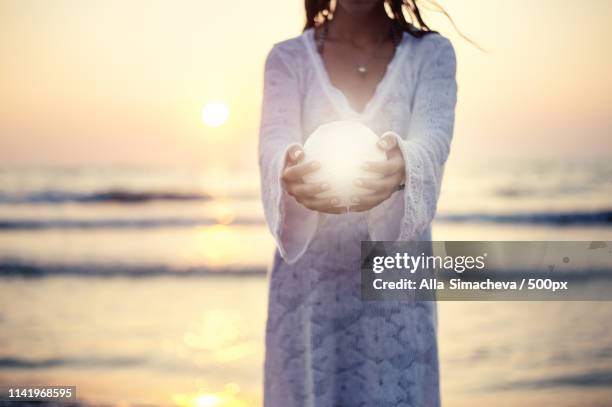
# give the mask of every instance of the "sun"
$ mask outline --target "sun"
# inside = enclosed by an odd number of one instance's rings
[[[220,101],[210,101],[203,107],[202,112],[202,119],[205,124],[212,127],[218,127],[224,124],[227,120],[229,116],[229,110],[227,106],[224,102]]]

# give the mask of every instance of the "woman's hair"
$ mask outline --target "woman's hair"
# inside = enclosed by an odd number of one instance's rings
[[[432,31],[423,20],[416,0],[384,0],[385,7],[393,22],[401,31],[405,31],[416,37],[420,37]],[[332,4],[332,0],[305,0],[306,22],[304,30],[318,25],[333,15]]]

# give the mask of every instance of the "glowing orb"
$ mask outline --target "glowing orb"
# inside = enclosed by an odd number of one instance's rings
[[[330,189],[317,195],[317,197],[338,197],[340,201],[338,205],[346,207],[351,206],[351,199],[352,195],[367,193],[372,191],[355,186],[354,181],[358,178],[379,178],[383,176],[360,168],[365,161],[386,161],[386,153],[376,145],[379,138],[373,131],[360,123],[348,121],[337,121],[322,125],[309,136],[304,145],[305,161],[317,160],[322,164],[320,169],[303,177],[305,182],[325,182],[330,185]]]
[[[218,127],[225,123],[229,116],[229,110],[226,104],[220,101],[211,101],[205,105],[202,111],[202,119],[204,123],[212,127]]]

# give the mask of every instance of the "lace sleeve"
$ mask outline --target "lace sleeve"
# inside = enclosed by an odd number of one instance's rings
[[[369,220],[370,234],[373,240],[416,240],[428,229],[435,214],[446,160],[450,151],[450,146],[453,133],[457,90],[456,77],[456,58],[454,50],[449,40],[437,34],[428,34],[433,37],[429,44],[436,48],[427,52],[426,59],[420,68],[413,102],[411,119],[408,134],[402,137],[396,133],[390,132],[395,136],[406,163],[406,184],[403,194],[397,193],[374,210]],[[403,207],[403,215],[398,225],[398,218],[391,219],[389,214],[398,213],[388,209],[395,206]]]
[[[266,60],[264,78],[264,88],[259,139],[259,163],[261,179],[261,191],[265,217],[269,228],[274,237],[281,256],[288,263],[294,263],[306,250],[316,230],[319,218],[318,212],[310,211],[286,193],[281,184],[281,177],[287,150],[294,145],[301,145],[301,102],[297,77],[283,58],[281,50],[273,47]]]

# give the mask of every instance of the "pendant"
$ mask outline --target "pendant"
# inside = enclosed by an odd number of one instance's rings
[[[357,72],[362,75],[366,75],[368,71],[366,67],[362,65],[358,65],[360,66],[357,66]]]

